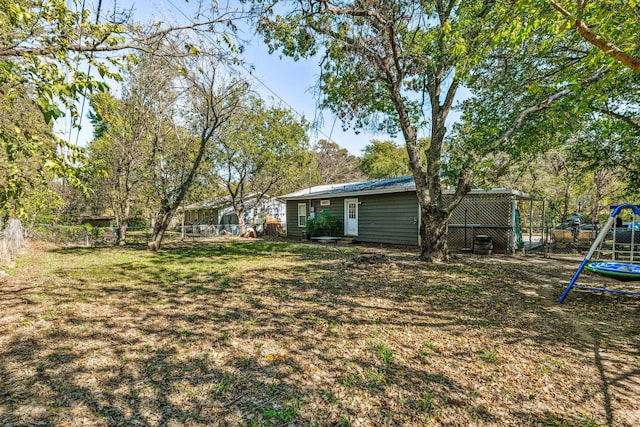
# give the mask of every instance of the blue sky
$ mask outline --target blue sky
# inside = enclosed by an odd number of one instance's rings
[[[241,33],[240,37],[249,41],[245,46],[244,58],[252,69],[252,84],[264,99],[274,99],[274,102],[282,102],[311,122],[315,119],[321,119],[319,124],[310,131],[310,139],[313,144],[319,139],[330,139],[348,150],[355,155],[360,155],[363,148],[373,139],[390,139],[387,135],[381,134],[375,135],[364,132],[357,134],[352,130],[344,132],[340,121],[329,111],[319,111],[316,107],[317,101],[312,92],[317,81],[320,70],[317,60],[305,60],[295,61],[276,52],[270,55],[260,36],[247,33]],[[153,0],[133,2],[137,19],[150,18],[154,20],[172,19],[185,22],[195,11],[197,0]],[[118,5],[125,5],[120,1]]]
[[[251,38],[250,44],[245,45],[245,59],[252,67],[253,83],[255,88],[264,99],[274,99],[274,102],[282,102],[311,122],[321,116],[321,123],[310,132],[310,139],[313,144],[320,139],[330,139],[348,150],[352,154],[361,156],[364,147],[373,139],[386,140],[393,139],[401,143],[400,139],[391,137],[386,134],[376,134],[363,131],[358,134],[352,130],[343,131],[341,122],[329,111],[319,111],[316,107],[317,102],[312,91],[317,81],[320,70],[317,60],[305,60],[295,61],[278,53],[270,54],[259,36],[255,35],[243,34],[243,38]],[[135,21],[143,22],[158,21],[184,23],[192,16],[197,5],[197,0],[165,0],[129,1],[117,1],[118,9],[133,9]],[[83,129],[79,134],[78,140],[82,145],[91,139],[91,126],[85,116],[82,122]],[[103,1],[103,13],[113,8],[112,0]],[[88,1],[87,6],[95,10],[96,0]],[[75,140],[75,133],[70,139]]]
[[[356,134],[353,130],[343,131],[341,122],[329,111],[319,111],[316,107],[317,101],[311,91],[317,80],[320,69],[316,60],[296,61],[275,53],[271,55],[259,36],[244,33],[242,37],[246,39],[251,38],[250,43],[245,45],[244,58],[252,68],[251,78],[254,89],[266,100],[273,99],[273,102],[283,103],[310,122],[320,117],[322,123],[312,129],[309,134],[312,145],[320,139],[330,139],[348,150],[351,154],[361,155],[362,149],[373,139],[391,139],[385,134],[374,134],[363,132]],[[133,9],[135,20],[142,23],[156,21],[184,23],[193,15],[198,0],[174,0],[124,1],[117,1],[117,9]],[[69,117],[56,123],[56,129],[62,138],[84,146],[92,139],[92,128],[86,116],[89,106],[85,102],[80,131],[70,129]],[[113,9],[113,0],[105,0],[102,6],[103,15]],[[96,11],[97,0],[86,1],[86,7]]]

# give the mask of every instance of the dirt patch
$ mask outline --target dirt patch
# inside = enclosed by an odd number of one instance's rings
[[[30,252],[0,279],[0,425],[145,425],[149,426],[272,425],[605,426],[640,426],[639,302],[638,298],[573,291],[563,306],[555,304],[580,260],[568,257],[554,259],[464,255],[447,264],[430,265],[418,262],[416,252],[379,249],[396,268],[364,270],[345,268],[345,262],[358,254],[352,250],[270,242],[233,242],[225,244],[174,244],[155,254],[140,248],[67,249],[49,246],[28,247]],[[601,283],[603,279],[584,275],[586,283]]]

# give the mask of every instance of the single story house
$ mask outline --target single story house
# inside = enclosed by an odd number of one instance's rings
[[[349,183],[316,186],[281,196],[280,199],[286,202],[287,236],[305,237],[306,221],[326,211],[343,223],[343,236],[353,237],[362,242],[414,245],[420,246],[419,219],[419,209],[413,176]],[[449,222],[448,246],[452,249],[471,248],[474,236],[487,235],[492,236],[494,253],[510,253],[516,250],[521,242],[519,204],[521,209],[534,200],[541,200],[515,190],[500,188],[490,190],[474,189],[468,193],[453,213]],[[453,196],[453,190],[444,190],[445,195]]]
[[[231,225],[238,224],[238,219],[232,206],[230,196],[221,196],[221,197],[194,203],[178,210],[184,213],[184,223],[188,225]],[[244,216],[245,224],[249,225],[255,222],[263,223],[267,216],[278,219],[283,223],[286,221],[285,216],[285,203],[271,196],[266,196],[256,205],[256,196],[250,196],[245,199],[244,203],[245,207]]]

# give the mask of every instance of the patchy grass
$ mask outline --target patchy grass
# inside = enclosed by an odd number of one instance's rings
[[[416,254],[399,250],[383,250],[398,269],[353,271],[342,265],[356,250],[281,242],[235,241],[224,243],[175,243],[156,253],[138,247],[85,249],[30,245],[28,254],[0,279],[0,425],[102,426],[319,425],[417,425],[640,426],[639,385],[640,304],[636,298],[574,292],[562,307],[554,304],[580,260],[467,256],[439,266],[415,262]]]

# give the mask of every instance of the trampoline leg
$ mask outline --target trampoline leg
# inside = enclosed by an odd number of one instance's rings
[[[585,257],[566,288],[563,293],[558,302],[558,304],[562,304],[565,299],[570,291],[573,287],[579,276],[588,262],[589,262],[589,257]]]

